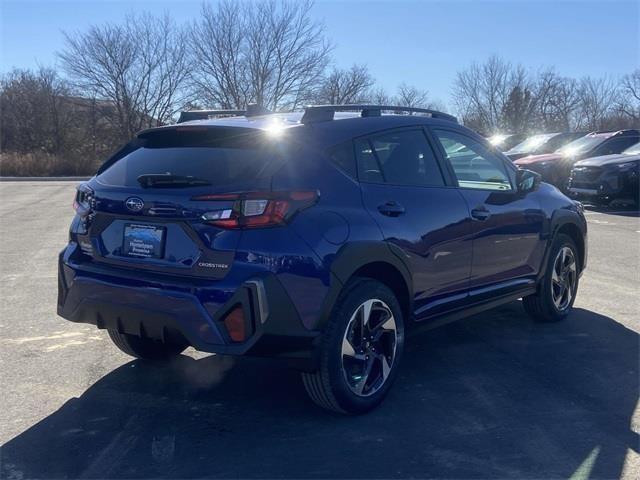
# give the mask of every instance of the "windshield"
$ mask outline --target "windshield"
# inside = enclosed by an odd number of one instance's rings
[[[567,144],[554,152],[567,156],[573,156],[584,153],[594,148],[606,140],[609,137],[603,136],[585,136]]]
[[[626,155],[640,155],[640,142],[639,142],[624,150],[622,153]]]
[[[558,134],[556,133],[552,133],[550,134],[541,134],[532,136],[528,138],[524,141],[515,146],[511,149],[506,152],[506,154],[511,154],[532,153],[534,152],[552,138]]]

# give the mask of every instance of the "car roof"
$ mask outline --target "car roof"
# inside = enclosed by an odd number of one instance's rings
[[[214,128],[218,127],[235,128],[242,128],[281,133],[286,130],[293,136],[324,145],[334,145],[358,137],[393,128],[427,125],[468,130],[453,121],[422,115],[383,114],[375,117],[362,117],[358,112],[336,112],[333,120],[305,124],[301,123],[303,112],[292,112],[290,113],[277,113],[250,117],[242,116],[232,116],[210,119],[189,121],[173,125],[151,128],[138,133],[139,137],[145,136],[151,133],[159,133],[165,130],[187,130],[197,128]]]
[[[623,130],[601,131],[592,132],[586,135],[590,137],[597,137],[608,138],[619,135],[636,135],[640,134],[640,131],[635,129],[621,129]]]

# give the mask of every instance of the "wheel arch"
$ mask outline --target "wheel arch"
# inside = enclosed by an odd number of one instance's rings
[[[410,271],[404,258],[406,256],[400,248],[386,242],[353,242],[342,246],[331,263],[331,284],[322,306],[321,313],[317,326],[323,328],[330,316],[334,306],[348,283],[357,277],[370,278],[381,282],[393,291],[401,306],[404,318],[408,320],[413,315],[413,288]]]
[[[402,310],[403,318],[408,319],[412,316],[411,301],[411,295],[405,278],[397,267],[384,261],[376,261],[364,265],[354,272],[351,276],[349,280],[359,277],[362,278],[370,278],[379,281],[390,289],[396,297]]]
[[[567,234],[574,242],[578,250],[578,257],[580,272],[586,268],[588,254],[587,235],[587,227],[586,220],[576,212],[571,210],[559,210],[554,213],[551,222],[550,235],[539,277],[542,278],[546,272],[551,248],[553,242],[559,234]]]

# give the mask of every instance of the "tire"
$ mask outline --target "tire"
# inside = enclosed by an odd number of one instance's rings
[[[523,305],[526,312],[535,320],[541,322],[555,322],[563,320],[571,313],[577,292],[579,280],[579,256],[575,243],[568,235],[560,234],[555,239],[552,245],[545,274],[538,287],[538,293],[523,298]],[[564,260],[560,257],[564,254]]]
[[[140,359],[151,360],[165,360],[178,355],[186,349],[187,345],[175,343],[166,343],[133,335],[124,334],[112,329],[108,329],[109,336],[113,342],[120,350],[129,355]]]
[[[302,372],[302,379],[307,393],[316,404],[325,409],[344,414],[360,414],[370,411],[382,402],[397,375],[399,362],[402,355],[404,343],[404,324],[400,305],[393,292],[383,284],[371,279],[358,279],[348,283],[333,310],[320,345],[320,365],[317,371],[310,373]],[[368,320],[363,330],[362,320],[365,316]]]

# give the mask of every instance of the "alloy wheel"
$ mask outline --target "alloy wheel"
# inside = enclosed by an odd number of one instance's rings
[[[577,269],[575,256],[571,248],[565,246],[560,249],[554,262],[552,274],[551,290],[553,303],[559,311],[563,311],[570,305],[574,295],[577,278]]]
[[[392,311],[386,303],[378,299],[370,299],[361,304],[355,311],[348,324],[343,338],[341,352],[342,360],[341,365],[346,382],[352,392],[359,396],[367,397],[374,394],[384,385],[390,373],[395,361],[398,336],[397,327]]]

